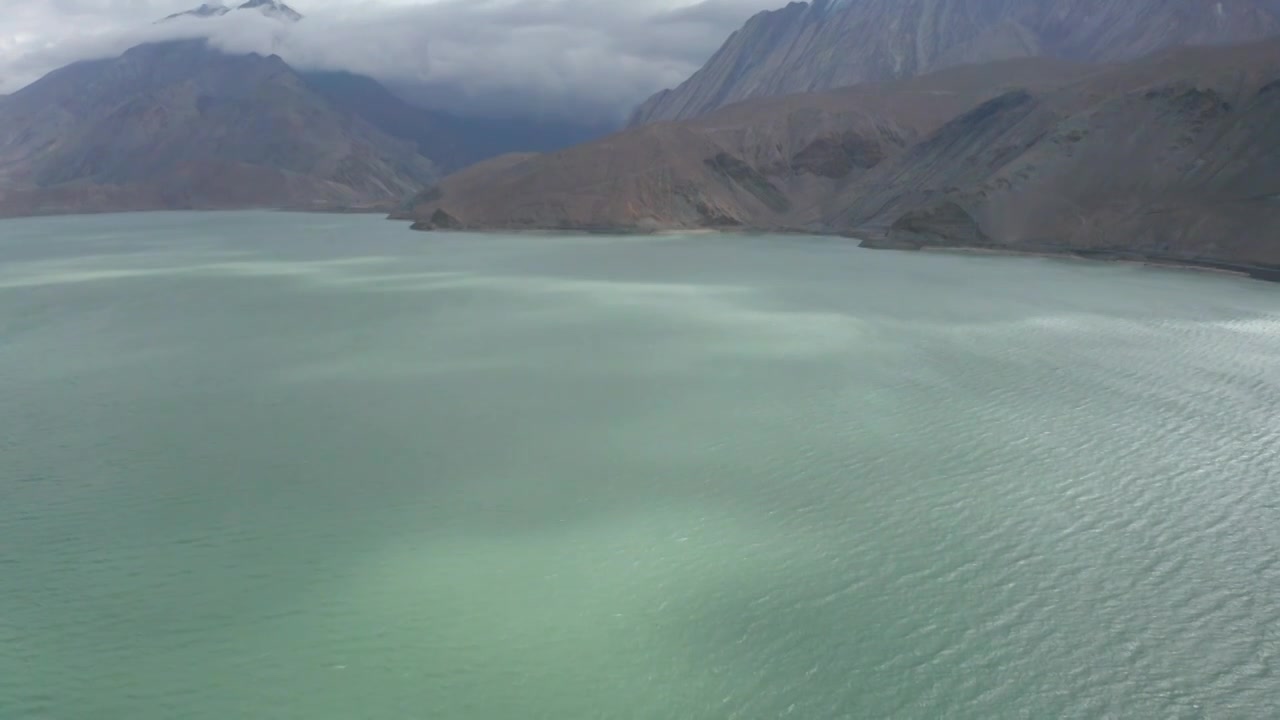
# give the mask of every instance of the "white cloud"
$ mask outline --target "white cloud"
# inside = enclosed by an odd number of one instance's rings
[[[51,70],[75,60],[111,56],[141,42],[208,34],[220,48],[236,52],[277,53],[299,69],[343,69],[387,79],[432,84],[456,100],[494,107],[510,104],[576,113],[619,116],[650,93],[686,79],[751,13],[778,4],[780,0],[373,0],[297,0],[289,3],[307,18],[290,27],[247,13],[234,13],[222,18],[153,24],[155,19],[199,5],[202,0],[0,0],[6,7],[0,18],[0,92],[11,92]]]

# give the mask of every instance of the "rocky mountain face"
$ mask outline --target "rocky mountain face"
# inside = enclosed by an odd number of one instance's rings
[[[1235,48],[1180,49],[1137,63],[1108,68],[1050,94],[1012,91],[961,115],[877,173],[855,181],[835,195],[810,207],[810,218],[832,227],[861,230],[875,241],[898,247],[959,246],[1160,258],[1180,261],[1280,267],[1280,82],[1280,40]]]
[[[1131,62],[1094,66],[1037,59],[962,66],[911,79],[734,104],[693,120],[647,125],[577,148],[543,156],[517,156],[491,161],[448,178],[417,198],[409,214],[419,228],[555,228],[645,230],[731,227],[842,233],[862,237],[875,247],[961,247],[1157,258],[1275,272],[1280,268],[1280,58],[1280,39],[1239,46],[1181,48]]]
[[[1280,8],[1274,0],[921,0],[816,0],[758,14],[736,31],[706,65],[679,87],[656,94],[636,109],[630,124],[691,118],[743,99],[814,91],[912,76],[956,65],[1021,57],[1043,56],[1087,62],[1110,62],[1136,58],[1164,48],[1186,44],[1209,45],[1246,42],[1280,34]]]
[[[243,207],[345,207],[394,203],[435,179],[437,170],[411,143],[393,137],[357,116],[334,106],[278,57],[230,56],[211,49],[199,40],[139,46],[114,59],[78,63],[59,70],[8,97],[0,106],[0,214],[29,214],[117,210]]]
[[[545,155],[502,157],[452,176],[417,198],[413,217],[427,226],[644,230],[709,227],[789,228],[809,200],[833,195],[847,183],[898,156],[954,116],[1016,87],[1056,87],[1085,71],[1080,66],[1046,60],[1001,63],[979,69],[959,68],[931,76],[828,92],[759,99],[727,107],[695,120],[639,126],[594,142]]]

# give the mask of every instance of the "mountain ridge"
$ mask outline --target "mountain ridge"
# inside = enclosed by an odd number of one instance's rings
[[[709,61],[680,86],[659,92],[636,107],[628,124],[632,126],[660,120],[687,119],[725,105],[753,97],[826,90],[837,87],[906,77],[960,64],[1041,55],[1076,61],[1109,62],[1133,59],[1167,47],[1185,44],[1228,44],[1256,40],[1280,33],[1280,7],[1258,0],[1213,3],[1202,0],[1078,0],[1074,2],[1022,2],[1018,0],[816,0],[812,4],[798,2],[753,16],[721,46]]]
[[[337,109],[309,88],[305,80],[277,56],[223,54],[199,39],[138,46],[115,58],[74,63],[9,96],[0,107],[0,215],[87,211],[281,206],[320,207],[392,204],[436,177],[436,168],[409,143],[386,134],[356,116]]]
[[[276,55],[229,54],[212,48],[204,39],[141,44],[114,58],[73,63],[0,100],[0,215],[42,214],[157,209],[263,207],[389,209],[445,173],[499,154],[520,150],[553,150],[573,142],[578,128],[553,122],[458,116],[413,105],[372,78],[346,72],[296,71]]]

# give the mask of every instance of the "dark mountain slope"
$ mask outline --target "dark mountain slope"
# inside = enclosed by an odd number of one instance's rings
[[[892,162],[821,204],[820,222],[829,228],[866,229],[897,246],[973,246],[1040,251],[1072,250],[1280,266],[1280,73],[1280,40],[1238,48],[1178,50],[1140,64],[1118,67],[1050,94],[1010,93],[958,118]]]
[[[335,108],[277,57],[229,56],[210,49],[198,40],[136,47],[118,58],[74,64],[53,73],[9,97],[0,107],[0,213],[15,214],[109,210],[257,206],[326,207],[386,203],[411,193],[434,178],[434,167],[409,144],[391,137],[360,118]]]
[[[1280,20],[1273,0],[1034,0],[817,0],[811,4],[793,3],[780,10],[758,14],[732,35],[706,65],[679,87],[655,95],[635,110],[631,124],[693,117],[743,99],[819,90],[915,75],[959,64],[1028,56],[1047,56],[1079,61],[1104,62],[1137,58],[1160,49],[1185,44],[1226,44],[1255,40],[1280,33]]]

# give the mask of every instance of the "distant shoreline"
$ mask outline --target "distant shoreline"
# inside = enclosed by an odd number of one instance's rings
[[[925,245],[850,236],[860,240],[860,246],[866,249],[986,255],[1033,257],[1127,264],[1158,268],[1222,274],[1270,282],[1280,282],[1280,266],[1259,265],[1211,259],[1182,258],[1171,256],[1151,255],[1134,251],[1110,249],[1086,249],[1067,247],[1041,246],[1012,247],[1006,246]]]
[[[999,250],[986,248],[952,247],[941,246],[920,248],[919,252],[946,254],[1003,256],[1010,257],[1026,257],[1063,260],[1075,260],[1088,263],[1111,263],[1196,272],[1200,272],[1248,278],[1256,278],[1250,272],[1240,269],[1231,269],[1195,263],[1150,259],[1102,258],[1093,258],[1069,251],[1058,252],[1007,250]],[[1280,281],[1279,276],[1271,281]]]
[[[522,228],[470,227],[451,229],[425,229],[414,226],[416,232],[543,234],[550,233],[625,236],[711,235],[790,235],[835,238],[853,241],[862,249],[1060,259],[1127,264],[1164,269],[1212,273],[1280,284],[1280,266],[1240,263],[1208,258],[1200,259],[1153,255],[1117,249],[1086,249],[1051,246],[946,245],[893,240],[876,230],[824,231],[802,228],[709,227],[693,228],[652,228],[607,226]],[[412,220],[393,211],[389,216],[387,206],[331,206],[306,208],[290,207],[122,210],[34,213],[9,215],[0,213],[0,220],[144,213],[231,212],[263,211],[323,215],[378,215],[390,220],[411,223]]]
[[[1164,269],[1212,273],[1280,284],[1280,266],[1258,265],[1209,259],[1193,259],[1154,255],[1122,250],[1095,250],[1066,247],[1038,246],[1012,247],[1008,246],[930,245],[890,240],[871,232],[846,231],[837,232],[792,228],[709,227],[684,229],[674,228],[599,227],[494,228],[472,227],[449,229],[437,229],[414,227],[414,231],[468,233],[497,232],[518,234],[523,233],[535,234],[552,232],[588,235],[642,236],[691,235],[799,235],[845,239],[855,242],[863,249],[1047,258],[1136,265]],[[409,219],[392,215],[389,219],[405,221]]]

